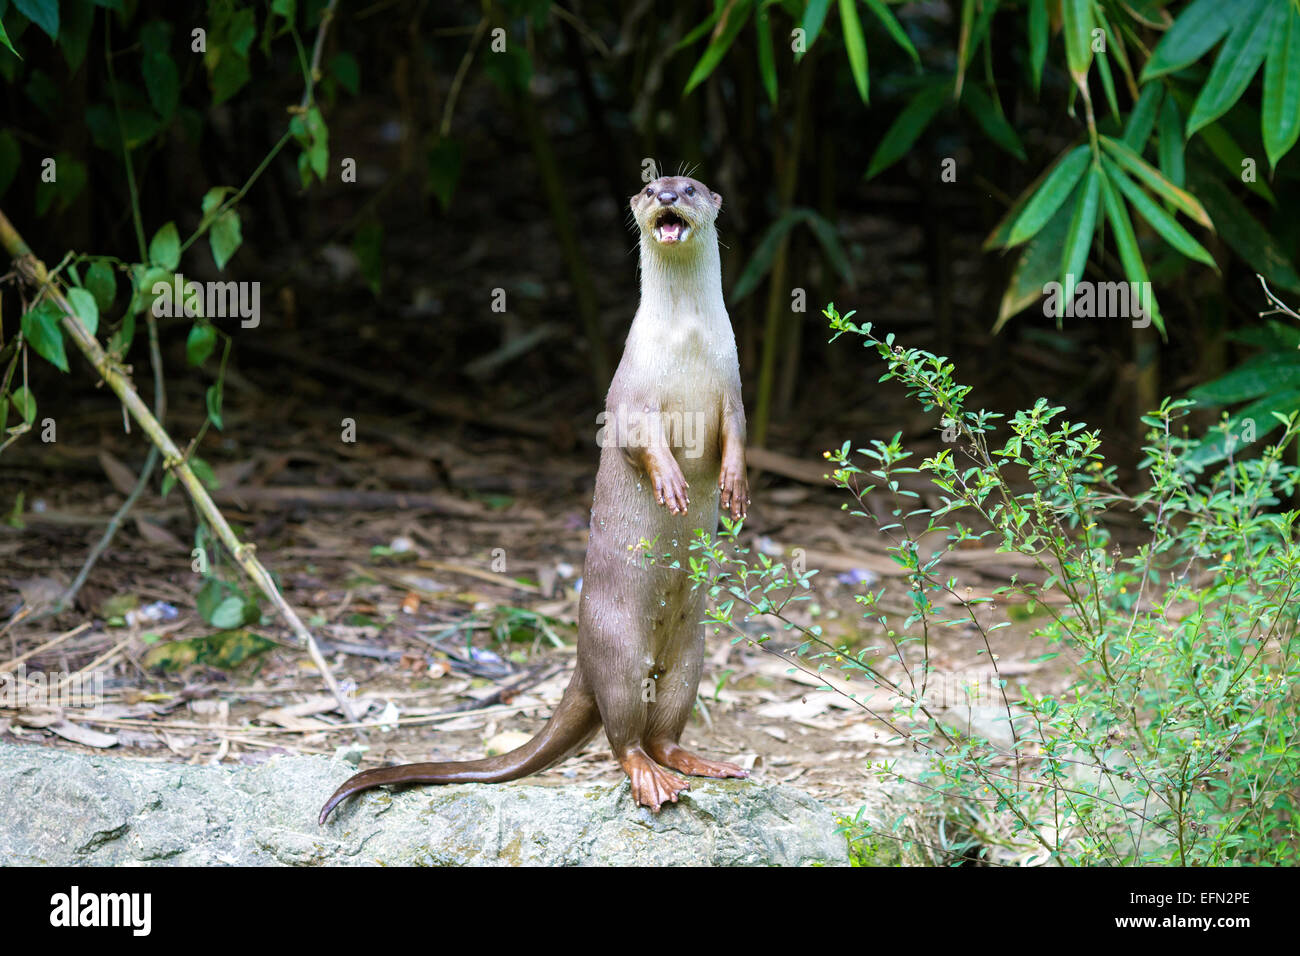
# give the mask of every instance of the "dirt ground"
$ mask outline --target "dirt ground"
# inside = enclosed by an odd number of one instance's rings
[[[580,448],[561,453],[530,440],[542,469],[519,477],[508,495],[491,476],[517,474],[519,439],[490,436],[420,445],[397,430],[326,456],[327,436],[301,420],[302,404],[288,401],[258,421],[276,439],[256,449],[225,441],[226,465],[213,458],[225,511],[282,582],[285,595],[318,637],[339,680],[356,694],[369,750],[364,764],[469,758],[513,748],[538,729],[570,678],[594,456]],[[103,673],[104,706],[93,712],[37,706],[0,708],[0,733],[15,741],[191,762],[257,762],[279,752],[326,754],[358,740],[310,662],[263,600],[261,620],[236,628],[232,645],[220,645],[195,605],[202,579],[191,568],[190,514],[180,494],[146,495],[83,589],[76,610],[32,624],[22,618],[71,578],[131,479],[120,459],[130,444],[106,426],[98,451],[68,451],[59,468],[83,475],[27,502],[22,526],[0,531],[0,560],[13,590],[5,611],[18,617],[0,638],[0,658],[25,657],[29,670]],[[841,693],[828,689],[810,658],[802,671],[782,656],[800,643],[770,618],[745,623],[745,636],[774,635],[767,647],[711,632],[698,710],[684,737],[687,745],[711,757],[740,762],[761,782],[791,782],[837,808],[852,809],[872,783],[871,763],[908,754],[911,745],[868,711],[892,718],[892,696],[831,666]],[[831,644],[872,648],[875,665],[903,680],[879,625],[863,619],[853,595],[886,586],[885,608],[905,612],[906,597],[881,537],[867,520],[843,514],[841,493],[812,480],[819,463],[776,457],[758,483],[742,543],[785,561],[799,548],[809,568],[820,568],[807,600],[789,605],[796,622],[822,625]],[[935,630],[930,645],[937,704],[962,705],[966,693],[984,694],[975,713],[997,712],[980,631],[969,625]],[[1032,660],[1047,649],[1027,636],[1033,625],[1012,609],[1016,624],[991,635],[1002,676],[1040,692],[1061,689],[1060,673]],[[1005,554],[954,552],[959,593],[983,597],[1024,567]],[[613,783],[622,779],[601,734],[580,754],[536,779]],[[440,476],[454,488],[489,490],[459,496],[435,489]],[[228,561],[217,575],[246,588]],[[976,609],[986,627],[1007,610]],[[183,653],[208,655],[185,665]]]

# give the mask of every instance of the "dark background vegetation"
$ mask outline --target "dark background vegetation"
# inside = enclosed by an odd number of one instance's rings
[[[740,348],[747,406],[764,444],[796,455],[895,429],[917,438],[930,428],[875,387],[874,369],[844,346],[829,346],[820,309],[830,300],[915,345],[951,355],[984,404],[1006,410],[1044,393],[1105,431],[1122,461],[1134,458],[1138,413],[1157,398],[1211,379],[1244,355],[1224,334],[1255,323],[1263,301],[1252,265],[1203,232],[1222,274],[1186,260],[1154,272],[1169,339],[1107,319],[1053,319],[1030,307],[991,333],[1016,256],[980,246],[1016,196],[1085,129],[1055,32],[1039,93],[1027,82],[1026,5],[1003,4],[992,19],[989,48],[970,80],[994,92],[1024,147],[1022,162],[991,141],[968,110],[942,111],[902,160],[869,181],[863,175],[884,134],[916,87],[917,75],[905,53],[863,9],[872,83],[868,106],[854,85],[834,3],[822,35],[796,67],[785,36],[806,4],[770,4],[778,98],[769,102],[749,23],[703,83],[682,94],[710,36],[681,43],[711,10],[708,4],[340,3],[324,51],[319,99],[329,130],[329,174],[304,190],[290,144],[239,204],[244,242],[222,277],[262,282],[263,325],[233,335],[232,371],[255,377],[278,374],[288,354],[328,357],[379,374],[402,391],[526,418],[563,436],[585,432],[637,302],[634,240],[625,207],[649,159],[669,173],[685,167],[723,194],[724,286],[732,290],[773,223],[789,208],[810,208],[834,228],[849,274],[839,270],[811,228],[794,227],[783,271],[729,304]],[[170,219],[185,237],[200,223],[199,199],[213,186],[241,185],[280,136],[304,85],[298,52],[283,34],[264,47],[268,4],[142,3],[95,11],[80,65],[34,26],[15,38],[25,59],[5,58],[4,123],[22,152],[1,207],[34,249],[51,264],[67,249],[136,259],[126,178],[114,129],[89,125],[88,111],[111,115],[109,48],[124,110],[150,114],[140,55],[143,25],[165,20],[180,81],[178,107],[169,121],[142,119],[132,151],[146,236]],[[215,106],[218,79],[187,46],[190,27],[216,24],[222,7],[252,9],[258,30],[248,56],[248,82]],[[962,30],[962,4],[914,3],[896,9],[928,72],[951,71]],[[1296,162],[1291,154],[1272,177],[1275,207],[1238,190],[1294,262]],[[409,403],[321,376],[320,410],[399,414]],[[66,156],[84,168],[85,187],[45,205],[35,182],[45,155]],[[189,322],[167,319],[160,328],[169,368],[176,371],[174,415],[200,398],[179,361]],[[33,392],[55,404],[95,385],[75,361],[71,376],[32,366]],[[764,346],[773,348],[770,437],[762,435],[760,392]],[[1091,277],[1120,278],[1107,237],[1098,236]],[[189,278],[217,278],[204,241],[182,263]],[[521,354],[478,371],[472,363],[522,338],[534,343]],[[303,2],[295,13],[308,46],[321,3]],[[479,24],[506,29],[507,52],[494,52]],[[340,183],[338,163],[356,159],[357,183]],[[806,312],[789,311],[790,289],[806,289]],[[944,158],[956,159],[957,182],[938,179]],[[431,434],[454,426],[433,415],[418,424]],[[497,287],[509,297],[506,314],[489,308]],[[232,395],[228,414],[259,418]],[[19,304],[9,288],[4,315],[15,319]],[[584,309],[595,316],[598,338],[582,321]],[[21,24],[11,3],[5,23]],[[79,439],[73,419],[63,440]]]

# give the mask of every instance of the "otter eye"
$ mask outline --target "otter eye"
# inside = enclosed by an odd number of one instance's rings
[[[693,186],[689,185],[684,189],[686,196],[692,196],[695,194],[695,190]]]

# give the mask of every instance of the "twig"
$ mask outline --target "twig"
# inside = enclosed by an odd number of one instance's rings
[[[1257,277],[1262,285],[1265,295],[1274,308],[1265,312],[1258,313],[1262,317],[1275,314],[1281,312],[1300,321],[1300,314],[1295,311],[1284,303],[1272,292],[1263,276],[1257,273]]]
[[[11,668],[34,656],[38,655],[70,638],[79,634],[91,627],[91,622],[83,622],[83,623],[35,648],[24,653],[14,658],[0,666],[0,672],[7,672]]]
[[[47,690],[48,695],[52,698],[56,696],[58,691],[118,654],[128,645],[135,635],[130,634],[106,651],[77,671],[67,676],[55,686]]]
[[[330,0],[326,8],[322,11],[315,39],[307,86],[300,104],[303,109],[310,105],[314,96],[314,87],[319,78],[320,61],[322,56],[324,41],[327,33],[328,27],[334,16],[338,0]]]
[[[467,717],[514,713],[525,713],[546,708],[549,704],[540,703],[533,705],[502,705],[471,710],[389,719],[380,718],[366,721],[306,728],[234,726],[188,722],[161,722],[132,718],[96,718],[92,713],[75,715],[76,722],[108,726],[168,730],[210,731],[215,733],[262,734],[270,735],[327,733],[352,729],[375,729],[397,725],[406,726],[442,722]]]
[[[449,135],[456,102],[465,77],[472,62],[477,47],[489,24],[488,18],[484,17],[478,24],[468,45],[454,76],[445,105],[439,129],[439,136],[444,138]]]

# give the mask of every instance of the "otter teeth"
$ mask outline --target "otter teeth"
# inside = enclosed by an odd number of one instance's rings
[[[654,228],[655,236],[661,244],[675,244],[685,241],[690,231],[689,225],[677,215],[672,213],[668,213],[660,217]]]

